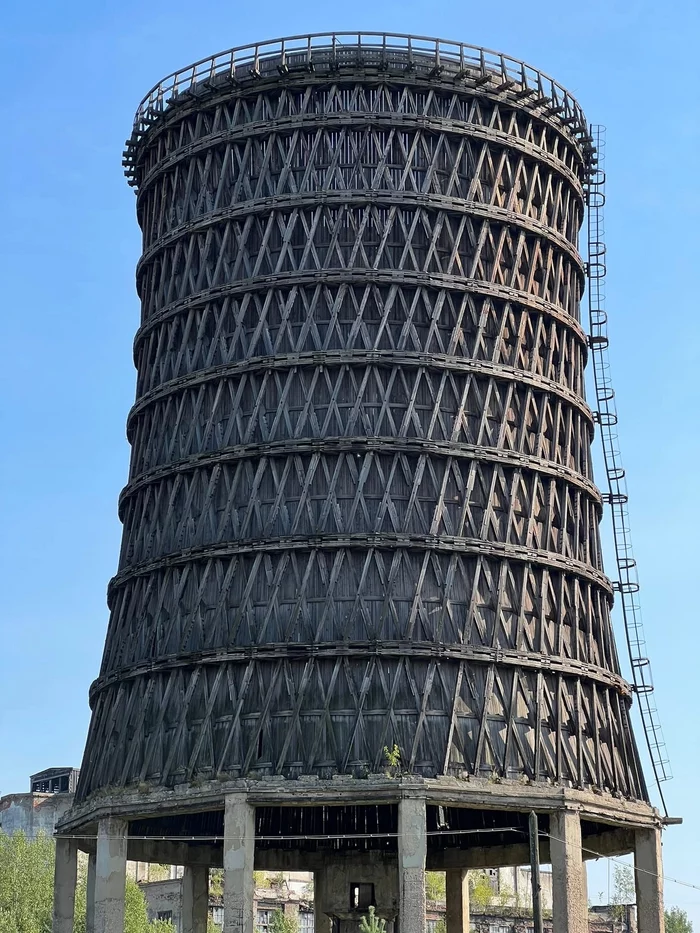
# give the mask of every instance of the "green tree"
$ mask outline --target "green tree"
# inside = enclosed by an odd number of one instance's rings
[[[362,917],[360,921],[360,933],[385,933],[386,925],[386,920],[376,917],[374,905],[368,908],[368,914]]]
[[[223,896],[223,869],[219,868],[209,870],[209,888],[210,894],[217,896]],[[254,878],[257,873],[254,872]]]
[[[156,920],[148,922],[146,899],[143,892],[139,885],[131,878],[127,878],[125,893],[125,914],[124,929],[125,933],[174,933],[174,926],[170,921]],[[76,893],[76,907],[74,925],[74,933],[85,933],[86,889],[86,872],[79,869],[78,882]],[[0,933],[6,933],[1,928]]]
[[[426,898],[431,901],[444,901],[446,896],[446,878],[444,872],[426,872],[425,879]]]
[[[689,920],[686,912],[680,908],[674,907],[664,912],[666,933],[692,933],[693,929],[692,922]]]
[[[493,903],[494,897],[494,893],[490,878],[484,871],[470,871],[468,876],[469,880],[470,903],[478,909],[484,909],[488,907]]]
[[[263,871],[253,871],[254,886],[260,888],[264,888],[269,884],[267,874]]]
[[[635,903],[636,897],[636,893],[633,870],[628,864],[616,864],[614,869],[613,880],[612,911],[613,918],[618,922],[622,922],[625,916],[627,905]]]
[[[46,933],[51,930],[53,901],[53,880],[55,849],[54,841],[42,835],[33,840],[28,840],[22,832],[9,836],[0,832],[0,933]]]
[[[41,834],[31,841],[21,832],[10,836],[0,832],[0,933],[50,933],[52,927],[55,850],[54,840]],[[125,933],[174,933],[172,923],[161,921],[148,922],[145,897],[135,881],[128,878],[125,893]],[[75,910],[74,933],[85,933],[86,891],[86,863],[84,858],[79,858]]]
[[[272,914],[270,921],[270,927],[271,933],[299,933],[299,923],[297,915],[286,914],[280,909],[276,909]]]

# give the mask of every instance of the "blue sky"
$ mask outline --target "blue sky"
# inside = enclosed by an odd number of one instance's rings
[[[127,476],[128,450],[123,429],[135,388],[130,346],[139,316],[132,274],[140,249],[133,194],[122,177],[121,154],[136,104],[153,83],[174,69],[227,47],[285,34],[336,29],[390,30],[446,37],[501,50],[549,72],[577,96],[591,121],[607,125],[609,310],[612,361],[648,643],[675,780],[665,787],[669,810],[686,821],[665,835],[666,874],[700,886],[700,739],[698,689],[697,531],[700,518],[697,490],[700,328],[697,297],[700,214],[697,149],[700,139],[696,55],[700,31],[700,5],[691,1],[588,0],[579,4],[541,0],[468,5],[358,0],[341,8],[311,0],[236,5],[215,0],[132,0],[11,2],[0,33],[2,212],[0,235],[3,452],[0,464],[0,794],[25,790],[29,773],[52,765],[79,764],[88,721],[87,688],[97,673],[107,620],[105,588],[116,567],[120,536],[115,500]],[[666,883],[667,902],[686,908],[700,932],[700,891]],[[604,864],[590,870],[589,895],[608,890]]]

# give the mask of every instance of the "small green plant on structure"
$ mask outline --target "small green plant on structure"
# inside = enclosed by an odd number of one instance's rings
[[[368,914],[362,917],[360,923],[360,933],[385,933],[386,925],[386,921],[375,916],[375,907],[370,906],[368,910]]]
[[[386,745],[383,750],[384,756],[388,766],[390,773],[395,774],[400,769],[401,763],[401,752],[398,745],[394,744],[391,749]]]

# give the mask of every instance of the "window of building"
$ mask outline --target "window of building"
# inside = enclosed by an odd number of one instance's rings
[[[499,923],[490,923],[489,926],[489,933],[513,933],[513,929],[511,925],[507,924]]]
[[[350,909],[366,909],[372,906],[376,906],[374,894],[374,885],[370,883],[352,883],[350,887]]]
[[[211,918],[214,924],[215,924],[221,928],[223,927],[223,906],[217,906],[219,905],[211,907]]]
[[[165,911],[157,911],[156,916],[157,921],[172,922],[172,918],[173,914],[172,910],[167,910]]]
[[[66,774],[34,781],[32,783],[32,792],[37,793],[66,793],[69,789],[69,776]]]
[[[300,933],[314,933],[314,914],[310,911],[299,911],[299,921]]]
[[[259,933],[269,933],[271,927],[273,911],[272,909],[257,909],[257,915],[256,928]]]

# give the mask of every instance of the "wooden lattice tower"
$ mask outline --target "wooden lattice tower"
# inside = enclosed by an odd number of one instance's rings
[[[631,690],[620,671],[610,619],[613,592],[600,555],[601,496],[591,477],[592,414],[585,400],[586,337],[578,315],[585,277],[577,241],[593,152],[577,102],[548,77],[502,56],[446,42],[355,35],[281,41],[216,57],[163,81],[142,104],[124,159],[144,237],[137,278],[143,317],[136,337],[137,399],[128,421],[132,471],[119,503],[124,530],[119,570],[109,587],[110,622],[100,676],[91,689],[92,719],[77,795],[84,823],[105,795],[166,792],[185,802],[206,788],[240,789],[273,778],[315,778],[320,787],[346,775],[344,805],[355,802],[364,777],[384,774],[395,746],[401,754],[385,781],[453,788],[441,804],[459,809],[458,787],[485,786],[494,800],[528,787],[543,800],[593,791],[615,808],[651,814],[629,717]],[[592,815],[583,835],[606,835]],[[258,809],[258,829],[280,824]],[[197,810],[192,799],[169,810]]]

